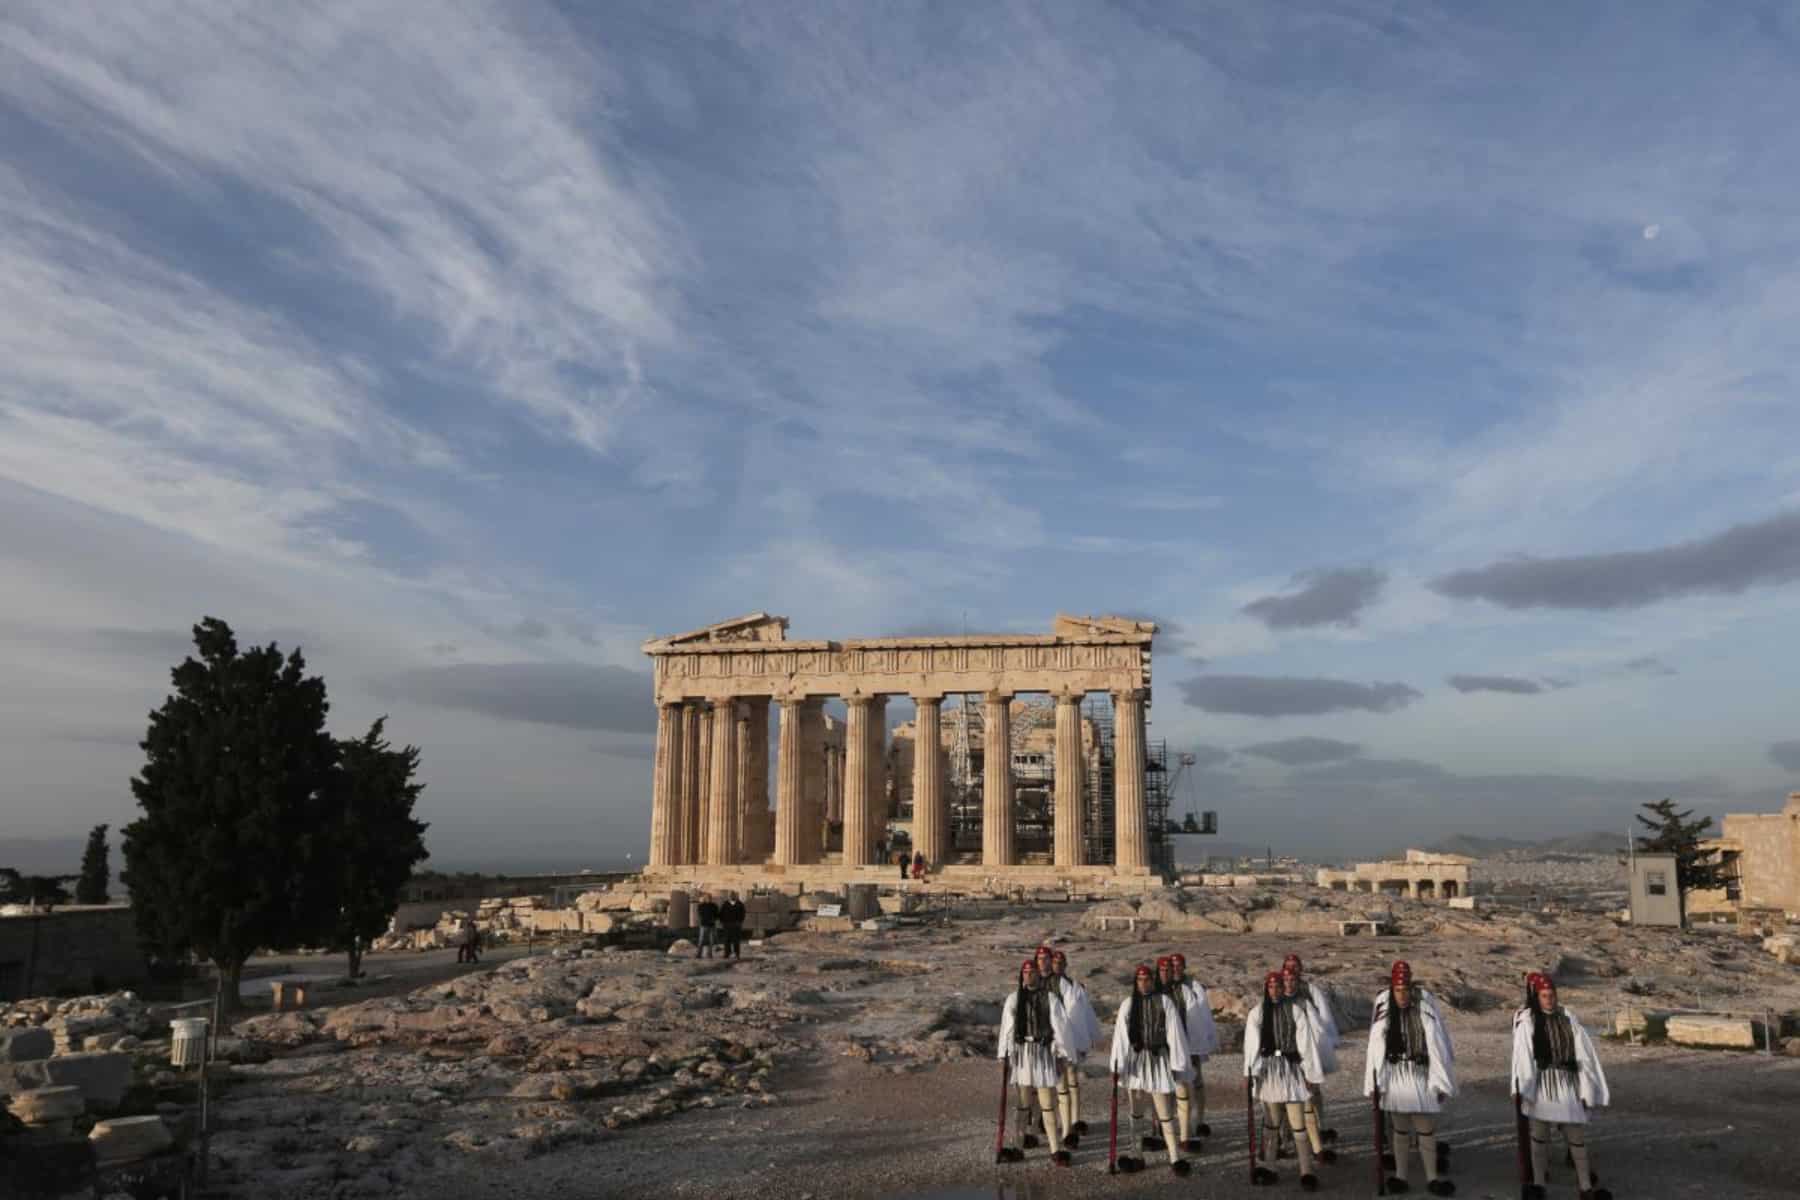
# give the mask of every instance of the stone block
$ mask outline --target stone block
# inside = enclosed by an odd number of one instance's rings
[[[617,923],[612,915],[602,912],[583,912],[581,916],[581,932],[589,934],[606,934],[611,932],[615,927]]]
[[[79,1088],[89,1107],[97,1111],[108,1111],[118,1106],[130,1082],[132,1062],[131,1054],[122,1052],[78,1052],[46,1060],[44,1066],[51,1086],[71,1086]]]
[[[1618,1036],[1643,1040],[1657,1040],[1666,1036],[1669,1013],[1632,1007],[1627,1007],[1615,1013],[1613,1033]]]
[[[0,1031],[0,1062],[22,1062],[46,1059],[53,1053],[55,1043],[53,1033],[41,1028],[22,1028]]]
[[[26,1124],[35,1126],[70,1120],[83,1114],[86,1107],[81,1089],[71,1086],[50,1086],[22,1092],[12,1096],[9,1107],[14,1116]]]
[[[97,1122],[89,1135],[89,1141],[99,1162],[104,1166],[151,1156],[169,1148],[173,1143],[173,1138],[160,1116],[151,1115],[120,1118]]]
[[[801,929],[813,932],[847,932],[855,928],[856,922],[848,916],[821,916],[815,913],[803,917],[799,923]]]
[[[1699,1014],[1686,1014],[1669,1017],[1667,1023],[1667,1038],[1677,1044],[1704,1047],[1746,1049],[1760,1049],[1754,1022],[1750,1019]]]

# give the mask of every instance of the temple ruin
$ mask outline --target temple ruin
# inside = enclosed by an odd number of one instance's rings
[[[1316,886],[1333,890],[1403,895],[1418,899],[1453,899],[1468,895],[1473,859],[1466,856],[1408,849],[1403,860],[1358,863],[1348,870],[1321,868],[1316,873]]]
[[[1057,616],[1048,635],[975,635],[815,641],[787,640],[788,619],[759,612],[683,634],[646,641],[658,713],[649,873],[717,879],[720,869],[812,878],[887,874],[877,851],[894,824],[937,871],[1013,874],[1054,873],[1148,878],[1166,867],[1158,860],[1165,802],[1145,780],[1162,769],[1149,757],[1145,729],[1154,624],[1126,618]],[[917,713],[888,746],[886,705],[893,696],[910,698]],[[773,788],[769,777],[771,716],[778,716]],[[1096,694],[1110,701],[1101,722],[1083,703]],[[1031,723],[1022,750],[1012,723],[1022,717]],[[844,704],[841,724],[823,711],[829,699]],[[971,811],[955,811],[953,797],[974,799]],[[978,763],[979,790],[964,777]],[[1042,849],[1031,840],[1042,824]]]

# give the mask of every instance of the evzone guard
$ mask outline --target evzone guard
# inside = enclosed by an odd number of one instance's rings
[[[1026,959],[1020,966],[1016,987],[1003,1004],[996,1055],[1006,1063],[1002,1080],[1010,1076],[1017,1093],[1019,1147],[997,1147],[996,1161],[1020,1161],[1025,1148],[1036,1146],[1036,1138],[1025,1129],[1033,1098],[1037,1102],[1054,1165],[1067,1167],[1072,1157],[1064,1145],[1054,1098],[1059,1081],[1058,1059],[1074,1060],[1078,1041],[1061,998],[1044,984],[1034,959]],[[1005,1098],[1003,1085],[1001,1116],[1001,1139],[1004,1143]]]
[[[1387,1192],[1407,1192],[1412,1139],[1416,1136],[1429,1192],[1440,1197],[1454,1194],[1454,1183],[1440,1176],[1436,1139],[1437,1117],[1445,1101],[1457,1093],[1450,1036],[1435,1003],[1429,1003],[1424,990],[1413,987],[1411,967],[1400,960],[1391,967],[1389,988],[1376,997],[1365,1061],[1364,1094],[1375,1099],[1389,1127],[1395,1174],[1384,1182]]]
[[[1580,1200],[1611,1200],[1611,1192],[1596,1185],[1584,1135],[1590,1109],[1610,1104],[1610,1092],[1591,1038],[1573,1014],[1559,1004],[1554,981],[1546,975],[1535,974],[1528,979],[1528,1003],[1514,1015],[1511,1064],[1512,1091],[1529,1126],[1529,1155],[1532,1180],[1524,1189],[1529,1200],[1543,1200],[1547,1192],[1549,1147],[1554,1134],[1561,1132],[1574,1163]]]
[[[1080,1061],[1102,1040],[1104,1033],[1085,987],[1069,975],[1067,956],[1062,950],[1049,951],[1050,973],[1044,979],[1062,1001],[1077,1043],[1073,1060],[1059,1060],[1060,1079],[1057,1094],[1059,1118],[1065,1141],[1072,1146],[1076,1139],[1088,1132],[1088,1124],[1080,1118]],[[1047,948],[1040,947],[1037,956],[1041,973]]]
[[[1219,1050],[1219,1040],[1207,991],[1201,983],[1187,977],[1185,957],[1179,953],[1172,953],[1167,957],[1169,982],[1165,989],[1183,1015],[1184,1031],[1188,1043],[1190,1075],[1186,1081],[1179,1081],[1176,1093],[1178,1126],[1183,1138],[1183,1149],[1191,1154],[1203,1152],[1202,1137],[1211,1135],[1211,1127],[1204,1121],[1205,1103],[1203,1067],[1207,1058]]]
[[[1281,973],[1273,970],[1264,977],[1262,1002],[1247,1015],[1244,1044],[1244,1073],[1251,1096],[1262,1105],[1263,1122],[1262,1150],[1267,1163],[1252,1162],[1251,1181],[1261,1186],[1276,1182],[1276,1172],[1268,1163],[1274,1163],[1278,1130],[1284,1117],[1295,1138],[1303,1190],[1314,1191],[1318,1185],[1311,1145],[1305,1133],[1304,1108],[1311,1096],[1311,1085],[1323,1082],[1317,1023],[1310,1007],[1285,998]]]
[[[1305,981],[1302,960],[1298,954],[1290,953],[1284,958],[1282,970],[1284,996],[1311,1009],[1319,1031],[1319,1049],[1322,1072],[1328,1077],[1338,1069],[1337,1050],[1341,1041],[1329,997]],[[1303,1110],[1305,1132],[1315,1156],[1322,1162],[1336,1162],[1336,1151],[1329,1146],[1338,1139],[1337,1131],[1323,1126],[1323,1084],[1312,1084],[1310,1098]],[[1287,1140],[1289,1134],[1284,1130],[1282,1139]]]
[[[1132,994],[1120,1008],[1115,1023],[1110,1063],[1115,1076],[1135,1095],[1140,1092],[1149,1095],[1174,1174],[1186,1176],[1192,1169],[1180,1155],[1180,1140],[1175,1122],[1175,1093],[1192,1069],[1183,1016],[1170,996],[1158,990],[1156,976],[1148,965],[1137,966]]]

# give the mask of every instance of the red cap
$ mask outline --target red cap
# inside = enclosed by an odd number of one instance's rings
[[[1412,970],[1409,964],[1403,960],[1397,960],[1392,966],[1390,973],[1390,985],[1403,981],[1410,983],[1412,976]]]
[[[1298,974],[1303,970],[1303,965],[1300,956],[1296,953],[1288,953],[1283,960],[1283,970],[1285,971],[1291,968]]]
[[[1062,949],[1055,949],[1052,954],[1052,962],[1067,962],[1067,956]]]
[[[1538,989],[1541,982],[1545,980],[1546,976],[1537,971],[1531,971],[1525,977],[1525,982],[1528,989],[1535,993]]]
[[[1169,955],[1159,956],[1156,960],[1156,967],[1159,972],[1165,968],[1171,967],[1171,960]]]
[[[1047,945],[1041,945],[1034,951],[1034,957],[1053,956],[1053,950]]]
[[[1135,970],[1134,977],[1140,978],[1145,977],[1154,977],[1154,973],[1151,967],[1147,964],[1139,964]]]
[[[1269,971],[1265,976],[1263,983],[1265,996],[1267,996],[1269,990],[1272,984],[1278,988],[1281,981],[1281,973],[1278,971]]]
[[[1023,960],[1018,973],[1022,976],[1026,970],[1036,970],[1036,961],[1034,957]]]
[[[1172,967],[1180,971],[1185,971],[1185,957],[1179,953],[1172,953],[1168,956]]]
[[[1533,989],[1534,993],[1545,988],[1555,989],[1556,985],[1553,979],[1546,973],[1537,973],[1533,982]]]

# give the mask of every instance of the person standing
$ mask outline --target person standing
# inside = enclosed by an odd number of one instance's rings
[[[1376,999],[1365,1060],[1364,1096],[1378,1097],[1381,1110],[1387,1115],[1395,1174],[1385,1182],[1388,1192],[1407,1192],[1412,1143],[1416,1136],[1429,1192],[1440,1197],[1454,1194],[1455,1184],[1441,1177],[1436,1139],[1437,1117],[1445,1101],[1457,1094],[1450,1035],[1435,1004],[1427,1006],[1425,992],[1413,985],[1410,965],[1400,960],[1391,967],[1389,988]]]
[[[1512,1090],[1529,1122],[1530,1156],[1533,1178],[1527,1196],[1540,1200],[1547,1194],[1549,1148],[1553,1135],[1560,1131],[1573,1158],[1580,1200],[1611,1200],[1611,1192],[1596,1185],[1584,1135],[1590,1109],[1610,1104],[1610,1092],[1591,1038],[1572,1012],[1559,1005],[1555,982],[1546,974],[1532,978],[1532,1001],[1514,1016],[1511,1072]]]
[[[701,901],[696,908],[696,916],[698,931],[698,943],[696,947],[696,957],[713,957],[717,936],[717,925],[720,914],[720,906],[715,902],[713,894],[709,892],[702,895]]]
[[[1204,1147],[1199,1139],[1211,1134],[1211,1127],[1204,1121],[1205,1103],[1203,1068],[1206,1058],[1218,1051],[1219,1041],[1206,989],[1197,981],[1187,978],[1185,957],[1178,952],[1168,955],[1171,996],[1182,1013],[1189,1052],[1190,1077],[1179,1085],[1176,1093],[1178,1122],[1183,1138],[1183,1149],[1191,1153],[1201,1153]]]
[[[719,908],[719,919],[723,942],[722,953],[724,957],[741,959],[741,948],[744,924],[747,917],[747,910],[735,891],[727,892],[727,901]]]
[[[1311,1094],[1309,1085],[1323,1081],[1318,1047],[1319,1033],[1311,1009],[1284,997],[1281,972],[1272,970],[1264,977],[1262,1002],[1248,1014],[1244,1040],[1244,1073],[1263,1109],[1263,1156],[1267,1162],[1275,1162],[1279,1129],[1284,1117],[1292,1133],[1299,1161],[1301,1188],[1310,1192],[1318,1187],[1310,1141],[1304,1131],[1304,1106]],[[1269,1165],[1256,1165],[1251,1174],[1256,1184],[1273,1184],[1277,1174]]]
[[[915,851],[912,864],[913,870],[913,880],[918,881],[924,880],[926,869],[926,861],[922,851]]]
[[[1328,1077],[1338,1071],[1337,1052],[1341,1040],[1329,994],[1305,979],[1302,959],[1297,953],[1289,953],[1283,961],[1284,993],[1311,1007],[1320,1032],[1320,1060],[1324,1074]],[[1311,1086],[1311,1098],[1304,1110],[1307,1135],[1317,1157],[1326,1162],[1335,1162],[1335,1152],[1327,1147],[1338,1140],[1338,1131],[1324,1126],[1322,1085]]]
[[[1009,1061],[1009,1071],[1017,1091],[1017,1131],[1024,1149],[1036,1145],[1036,1138],[1025,1130],[1034,1097],[1051,1151],[1051,1161],[1058,1167],[1069,1167],[1072,1155],[1063,1146],[1054,1093],[1058,1082],[1057,1058],[1073,1058],[1075,1038],[1067,1018],[1067,1012],[1056,993],[1045,986],[1034,957],[1021,963],[1015,989],[1004,1001],[995,1056]]]
[[[1059,1105],[1064,1109],[1064,1127],[1068,1135],[1078,1137],[1088,1133],[1088,1124],[1078,1116],[1081,1110],[1079,1063],[1104,1035],[1086,988],[1069,974],[1066,953],[1059,949],[1052,953],[1052,973],[1049,978],[1068,1012],[1070,1023],[1077,1044],[1075,1059],[1064,1063],[1063,1078],[1058,1094]]]
[[[1116,1019],[1110,1059],[1111,1069],[1134,1095],[1141,1092],[1150,1096],[1172,1172],[1182,1177],[1191,1173],[1191,1165],[1180,1154],[1180,1140],[1175,1122],[1174,1099],[1178,1080],[1188,1074],[1190,1057],[1182,1016],[1172,998],[1157,989],[1156,977],[1149,965],[1137,966],[1132,993],[1121,1006]]]

